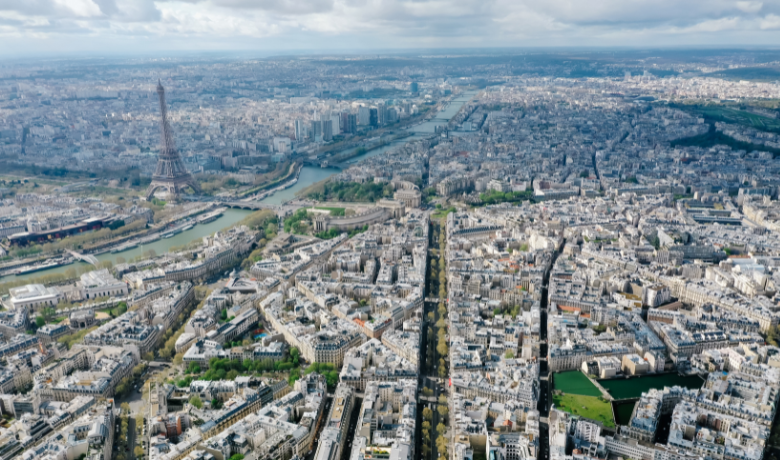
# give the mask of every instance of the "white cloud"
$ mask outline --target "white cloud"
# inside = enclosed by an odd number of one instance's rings
[[[69,10],[74,16],[86,18],[93,17],[97,17],[101,15],[101,9],[91,0],[54,0],[53,3],[57,9],[62,9]]]
[[[768,15],[760,21],[760,28],[763,30],[775,30],[780,29],[780,16],[773,14]]]
[[[744,12],[749,13],[757,13],[761,10],[763,6],[763,2],[753,1],[737,1],[737,8]]]
[[[673,30],[678,34],[684,34],[696,32],[702,32],[713,33],[740,29],[744,24],[744,20],[737,17],[730,17],[728,18],[723,18],[712,20],[703,21],[681,29]]]
[[[108,52],[115,43],[128,39],[147,40],[149,45],[156,39],[195,49],[273,47],[317,49],[358,48],[383,48],[429,46],[454,47],[460,46],[619,45],[642,46],[700,44],[744,44],[775,45],[780,42],[780,1],[688,0],[285,0],[0,0],[0,37],[27,37],[33,39],[26,45],[46,50],[46,43],[77,49],[85,43],[96,50],[104,43]]]

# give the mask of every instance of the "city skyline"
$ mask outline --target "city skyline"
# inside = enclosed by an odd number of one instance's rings
[[[762,43],[775,35],[776,3],[603,1],[588,4],[473,1],[393,3],[382,0],[182,1],[40,0],[19,4],[0,0],[0,34],[16,33],[23,44],[0,38],[17,55],[0,58],[0,460],[780,460],[780,49]],[[535,48],[520,36],[552,46]]]

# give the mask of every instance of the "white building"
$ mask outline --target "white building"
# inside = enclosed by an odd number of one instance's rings
[[[48,288],[41,284],[31,284],[20,287],[10,289],[8,303],[10,308],[16,309],[24,307],[32,309],[42,308],[56,305],[65,297],[57,288],[53,287]]]
[[[107,269],[103,269],[86,273],[81,275],[80,280],[76,283],[79,291],[83,299],[92,299],[100,297],[111,297],[124,295],[128,295],[128,288],[127,284],[114,278]]]

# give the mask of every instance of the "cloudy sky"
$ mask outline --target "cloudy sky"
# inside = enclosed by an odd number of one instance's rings
[[[0,0],[0,54],[112,53],[141,53],[176,50],[246,50],[276,52],[300,50],[329,52],[413,48],[579,46],[706,46],[737,45],[780,46],[780,0],[753,1],[709,0]]]

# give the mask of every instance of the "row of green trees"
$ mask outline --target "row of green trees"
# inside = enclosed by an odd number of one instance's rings
[[[493,312],[494,315],[506,315],[510,316],[514,319],[519,315],[522,308],[520,305],[516,305],[512,306],[506,306],[499,308],[494,309]]]
[[[445,218],[450,213],[456,212],[456,208],[454,206],[444,207],[440,204],[436,204],[436,211],[430,215],[432,219],[441,219]]]
[[[348,182],[340,182],[332,181],[325,184],[321,192],[313,192],[308,195],[309,198],[320,201],[362,202],[375,202],[383,198],[388,198],[393,196],[393,189],[391,184],[370,182],[366,183]]]
[[[307,233],[310,226],[309,226],[308,222],[312,220],[305,208],[301,208],[284,220],[284,231],[288,233],[301,234]]]
[[[184,354],[175,352],[175,343],[184,332],[187,320],[193,316],[196,311],[203,307],[211,291],[206,286],[195,286],[195,298],[201,300],[197,303],[191,302],[184,309],[177,317],[172,327],[168,328],[162,338],[164,341],[163,345],[157,349],[156,354],[159,359],[167,361],[173,357],[174,364],[178,365],[182,363]],[[146,360],[152,361],[155,360],[155,352],[148,352],[142,357]]]
[[[518,192],[502,192],[493,190],[480,194],[480,200],[487,205],[509,202],[520,202],[530,200],[532,200],[534,195],[533,191],[529,190]]]
[[[124,458],[124,451],[127,449],[129,440],[128,434],[129,430],[129,413],[130,409],[128,403],[124,403],[119,407],[121,408],[120,415],[118,419],[120,427],[119,435],[116,441],[119,452]]]
[[[260,228],[267,229],[267,225],[271,223],[279,223],[273,210],[261,210],[249,214],[235,225],[244,225],[253,230],[259,230]]]
[[[766,336],[766,340],[768,344],[775,346],[780,346],[780,325],[767,331]]]
[[[127,376],[120,380],[115,389],[115,397],[121,397],[126,396],[133,388],[133,381],[137,380],[144,372],[147,368],[148,364],[145,362],[141,362],[133,368],[131,375]]]
[[[164,343],[163,346],[158,349],[157,354],[160,359],[168,361],[169,360],[176,355],[175,347],[175,343],[184,332],[187,320],[193,315],[196,310],[202,306],[205,301],[205,297],[201,303],[192,302],[184,308],[184,309],[177,317],[173,327],[168,328],[163,336]],[[180,359],[184,357],[181,355]]]
[[[422,202],[427,204],[428,203],[434,198],[438,195],[437,194],[435,187],[429,187],[422,190],[421,197]]]
[[[262,252],[269,241],[273,240],[278,235],[278,220],[275,214],[270,211],[265,210],[259,212],[264,214],[262,214],[254,213],[241,222],[247,221],[249,227],[258,230],[258,240],[255,248],[242,263],[242,269],[249,269],[255,263],[262,260]],[[251,216],[256,216],[250,219]]]
[[[56,316],[56,309],[53,307],[45,307],[39,311],[39,315],[35,319],[35,325],[36,329],[45,325],[45,324],[53,322]]]
[[[290,372],[289,380],[290,384],[300,378],[300,351],[293,346],[283,361],[275,361],[269,358],[259,360],[243,359],[229,359],[211,358],[209,362],[209,369],[201,375],[202,370],[199,364],[193,362],[189,364],[185,371],[186,376],[176,382],[178,387],[188,387],[191,382],[196,379],[203,380],[234,380],[237,376],[261,372]]]
[[[339,374],[334,365],[329,363],[322,363],[314,362],[309,366],[305,369],[304,373],[307,375],[313,372],[323,375],[329,388],[334,388],[338,384],[339,378]]]
[[[114,229],[108,228],[104,228],[94,231],[82,233],[65,238],[42,245],[42,253],[59,253],[66,249],[80,249],[97,243],[106,241],[146,229],[146,220],[140,219]]]
[[[430,443],[431,435],[431,428],[433,413],[427,406],[423,410],[422,434],[423,440],[422,447],[423,457],[425,458],[429,456],[431,451]]]
[[[336,228],[331,228],[331,229],[321,232],[315,234],[315,236],[321,239],[331,239],[335,238],[344,232]],[[367,231],[369,227],[367,224],[362,227],[358,227],[347,232],[349,238],[350,238],[360,233]]]
[[[201,410],[203,406],[203,400],[197,395],[193,395],[188,402],[193,406]],[[210,407],[217,410],[222,408],[223,404],[221,400],[217,398],[213,398],[210,402]]]
[[[445,422],[448,414],[447,403],[447,399],[443,394],[439,398],[439,403],[437,410],[442,418],[436,426],[437,437],[435,442],[438,454],[442,457],[446,457],[449,444],[445,436],[447,429]],[[430,445],[432,425],[433,421],[433,411],[426,406],[423,410],[422,432],[423,440],[422,449],[424,457],[429,456],[431,451]]]
[[[128,435],[129,431],[130,409],[130,405],[126,402],[121,404],[120,409],[120,415],[118,419],[120,426],[120,431],[117,443],[119,451],[115,457],[115,460],[126,460],[125,450],[127,451],[129,439]],[[135,419],[137,435],[140,434],[140,429],[143,425],[144,420],[143,413],[139,413]],[[139,459],[144,456],[144,450],[140,445],[136,445],[133,452],[136,458]],[[138,435],[136,439],[139,439]]]
[[[97,329],[98,327],[96,324],[95,326],[88,328],[83,329],[79,331],[59,337],[57,341],[66,345],[69,350],[73,345],[82,341],[85,335]]]
[[[439,319],[435,325],[437,329],[437,351],[440,355],[438,373],[441,378],[445,378],[448,374],[447,366],[448,352],[447,330],[446,329],[447,324],[445,319],[447,315],[447,307],[445,303],[447,296],[446,259],[444,256],[446,253],[446,233],[444,230],[444,222],[442,219],[442,230],[439,234],[439,249],[442,256],[439,260],[438,264],[440,269],[438,273],[439,279],[439,297],[441,300],[438,306]]]

